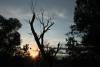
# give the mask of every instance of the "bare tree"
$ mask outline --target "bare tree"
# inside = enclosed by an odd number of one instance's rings
[[[38,46],[38,47],[40,50],[43,58],[46,59],[46,55],[44,49],[44,36],[46,32],[50,30],[50,29],[54,24],[54,22],[52,22],[52,18],[50,16],[46,21],[45,23],[44,20],[44,10],[40,11],[41,13],[40,12],[41,18],[40,16],[36,16],[36,14],[34,10],[34,8],[32,8],[32,14],[33,14],[32,18],[29,22],[31,29],[33,35]],[[36,19],[39,20],[39,21],[42,26],[42,32],[41,32],[39,36],[34,28],[34,22],[35,24],[34,20]]]
[[[47,33],[54,24],[54,20],[53,22],[54,17],[47,17],[46,18],[44,9],[40,10],[40,14],[38,16],[34,10],[35,8],[33,4],[33,3],[32,1],[31,9],[32,13],[32,17],[30,21],[29,22],[31,29],[33,35],[36,43],[37,43],[38,47],[40,50],[41,54],[43,58],[46,62],[49,61],[49,63],[51,66],[54,61],[54,59],[59,51],[60,47],[61,49],[61,45],[62,44],[58,43],[57,48],[58,49],[54,50],[52,55],[49,55],[51,54],[45,51],[45,46],[48,44],[45,44],[44,39],[45,34]],[[35,22],[34,21],[35,19],[39,21],[39,22],[42,27],[41,29],[42,29],[41,33],[38,35],[35,28],[34,27]],[[49,52],[52,52],[51,48],[50,50],[51,46],[49,49]],[[48,49],[48,48],[47,47],[47,49]]]

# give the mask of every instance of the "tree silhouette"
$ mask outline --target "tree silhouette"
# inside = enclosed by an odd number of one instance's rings
[[[21,45],[20,44],[20,36],[19,32],[16,31],[21,27],[21,24],[18,19],[14,18],[11,18],[7,19],[0,15],[0,52],[5,52],[3,53],[7,54],[5,53],[13,55],[14,51],[16,51],[17,46]]]
[[[36,1],[34,6],[33,2],[32,0],[31,4],[32,18],[29,22],[31,29],[32,33],[37,44],[39,49],[40,49],[41,54],[44,60],[47,60],[48,58],[48,54],[46,54],[47,52],[45,50],[46,43],[45,45],[44,41],[44,37],[45,35],[50,29],[54,24],[53,19],[53,17],[49,17],[45,19],[44,12],[45,14],[44,9],[40,10],[40,14],[38,15],[36,15],[35,9]],[[35,24],[34,20],[37,19],[42,27],[42,30],[40,34],[38,35],[35,29],[34,28],[34,22]]]
[[[51,30],[50,29],[54,24],[54,22],[52,22],[52,18],[51,17],[46,20],[46,22],[44,22],[44,12],[41,11],[40,16],[41,14],[41,17],[37,17],[35,11],[33,14],[31,21],[29,21],[32,33],[37,44],[39,49],[40,49],[40,50],[42,57],[47,64],[47,65],[51,66],[54,59],[54,57],[48,53],[47,52],[46,50],[45,52],[45,45],[47,44],[44,44],[44,36],[47,32],[47,31]],[[42,26],[42,31],[40,35],[38,35],[34,28],[34,26],[33,26],[35,22],[34,23],[35,18],[37,18]],[[50,51],[51,51],[51,50],[50,49]],[[54,52],[57,53],[55,55],[58,53]]]
[[[28,50],[28,45],[27,43],[24,47],[23,45],[23,49],[21,49],[20,44],[21,39],[20,41],[20,35],[18,31],[19,28],[21,28],[21,24],[18,19],[14,18],[11,18],[7,19],[4,17],[0,15],[0,67],[27,67],[31,66],[29,67],[36,65],[32,63],[35,62],[33,60],[30,56],[27,50]]]
[[[65,35],[67,36],[66,41],[66,45],[65,43],[66,49],[66,53],[70,55],[68,56],[71,57],[74,59],[80,56],[83,51],[87,51],[86,50],[82,44],[80,44],[80,42],[76,39],[74,38],[76,38],[74,32],[72,31],[70,32],[69,32]]]
[[[40,12],[38,16],[35,11],[35,6],[34,6],[32,1],[31,9],[32,13],[32,17],[30,21],[29,22],[31,29],[33,35],[36,43],[37,43],[38,47],[40,50],[40,52],[45,63],[48,63],[46,65],[50,67],[51,65],[52,67],[52,65],[55,60],[55,58],[58,52],[61,45],[59,42],[58,45],[56,46],[58,46],[56,50],[50,47],[46,47],[47,45],[47,43],[46,45],[44,41],[46,40],[44,38],[46,33],[47,33],[54,24],[53,18],[54,19],[53,17],[46,17],[45,19],[45,13],[44,9],[40,10]],[[35,19],[39,22],[42,27],[41,30],[42,30],[40,34],[37,33],[35,28],[34,27],[35,22],[34,21]],[[46,49],[48,50],[45,50]]]
[[[99,43],[100,39],[100,30],[99,32],[100,28],[100,22],[99,24],[100,20],[99,21],[100,13],[100,7],[99,9],[100,5],[99,6],[100,1],[98,0],[77,0],[76,3],[77,4],[75,9],[75,13],[74,17],[75,25],[73,25],[73,29],[78,31],[79,33],[83,33],[84,35],[82,37],[82,43],[83,43],[94,51],[96,52],[94,53],[100,54],[100,44],[99,46],[100,42]]]

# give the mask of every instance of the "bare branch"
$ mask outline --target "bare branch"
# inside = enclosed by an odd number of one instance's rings
[[[44,47],[44,36],[47,31],[50,30],[50,27],[53,26],[54,22],[51,22],[51,18],[48,19],[46,24],[44,21],[45,20],[44,15],[44,10],[41,10],[41,15],[39,16],[40,15],[36,16],[35,9],[35,5],[34,5],[32,0],[30,1],[32,1],[31,4],[32,17],[30,21],[29,19],[29,23],[31,28],[32,33],[37,44],[39,48],[44,59],[47,59],[46,52],[45,54]],[[41,32],[40,37],[38,36],[36,31],[35,30],[34,25],[33,27],[34,21],[35,19],[39,20],[39,21],[42,26],[42,34]]]
[[[50,27],[53,26],[54,22],[50,22],[52,21],[51,17],[47,19],[46,23],[44,20],[46,20],[44,17],[44,10],[40,10],[42,11],[39,13],[41,13],[39,17],[39,14],[37,17],[39,18],[37,18],[42,26],[42,31],[40,35],[39,40],[41,39],[41,44],[43,45],[44,38],[44,34],[49,30],[50,30]],[[41,18],[40,19],[40,17],[41,17]]]
[[[31,0],[31,7],[30,5],[31,9],[32,13],[33,13],[35,8],[33,4],[33,0]]]
[[[33,14],[35,13],[35,9],[37,4],[37,0],[35,0],[33,3],[33,0],[30,0],[31,2],[30,8]]]
[[[50,27],[54,25],[54,22],[52,22],[45,30],[46,33],[49,29],[50,31]]]
[[[46,22],[45,29],[51,21],[52,20],[51,17],[47,19],[47,24]]]
[[[60,49],[60,45],[61,45],[59,41],[57,48],[56,52],[55,53],[54,55],[55,57]]]
[[[44,28],[41,34],[40,35],[39,39],[41,39],[48,30],[50,30],[50,27],[54,25],[54,22],[49,25],[47,26],[44,26]]]
[[[46,28],[50,22],[49,20],[48,20],[46,25],[44,27]]]
[[[32,25],[33,25],[36,15],[35,17],[35,12],[32,17],[31,22],[29,19],[29,23]]]
[[[40,25],[41,23],[44,29],[45,24],[44,21],[44,9],[41,9],[41,13],[40,11],[41,15],[41,20]]]

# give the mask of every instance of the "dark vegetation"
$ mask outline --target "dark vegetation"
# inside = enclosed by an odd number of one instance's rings
[[[42,27],[42,31],[40,35],[37,35],[36,30],[35,32],[34,26],[33,26],[35,22],[34,21],[36,18],[37,17],[36,14],[32,8],[32,11],[33,15],[31,20],[29,22],[31,29],[33,35],[38,46],[40,50],[40,54],[38,58],[40,59],[36,60],[33,60],[29,53],[28,54],[28,49],[30,49],[28,44],[27,44],[21,48],[20,45],[21,41],[20,38],[20,34],[18,31],[21,26],[22,26],[19,20],[15,18],[11,18],[7,19],[4,17],[0,15],[0,67],[57,67],[81,67],[100,66],[100,30],[99,32],[100,28],[100,1],[98,0],[76,0],[76,3],[74,17],[74,24],[70,26],[71,30],[71,31],[66,34],[66,44],[63,44],[67,47],[66,48],[62,48],[61,43],[58,43],[56,48],[50,47],[46,44],[44,42],[44,36],[46,32],[50,30],[50,29],[54,24],[55,23],[50,20],[52,20],[50,16],[49,20],[48,18],[46,23],[44,23],[43,19],[44,11],[41,11],[41,20],[38,16],[38,19],[43,28]],[[61,50],[63,49],[67,52],[64,54],[68,54],[68,56],[66,56],[63,58],[59,60],[57,57],[57,53],[58,54],[60,50]],[[82,40],[80,43],[77,39],[77,37],[80,38],[82,38]]]

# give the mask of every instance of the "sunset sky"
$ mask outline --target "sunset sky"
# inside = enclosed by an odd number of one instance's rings
[[[55,22],[54,26],[52,26],[50,31],[47,32],[45,37],[46,41],[47,43],[48,41],[51,45],[55,45],[59,42],[64,43],[65,39],[65,35],[64,34],[70,30],[69,27],[73,22],[74,11],[75,1],[76,0],[37,0],[36,11],[38,12],[41,8],[45,9],[46,12],[50,15],[54,15],[55,17],[54,22],[55,20]],[[32,14],[30,8],[31,1],[29,0],[0,0],[0,15],[3,15],[5,17],[10,18],[8,17],[18,18],[22,24],[22,28],[19,31],[21,35],[22,44],[27,44],[25,43],[31,44],[35,44],[34,39],[34,37],[28,33],[31,33],[30,27],[28,23],[28,22],[31,18]],[[38,34],[41,27],[40,25],[36,24],[35,26],[36,32],[37,30]],[[35,2],[35,0],[32,1]],[[36,23],[36,20],[35,21]]]

